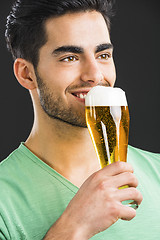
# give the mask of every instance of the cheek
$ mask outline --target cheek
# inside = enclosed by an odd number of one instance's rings
[[[110,73],[111,84],[113,84],[111,86],[113,87],[115,83],[116,79],[116,72],[115,65],[112,69],[112,71]]]
[[[74,83],[77,79],[79,79],[80,74],[79,69],[77,66],[67,66],[62,67],[56,67],[54,72],[53,75],[53,79],[54,79],[53,81],[57,87],[60,86],[58,87],[64,90]]]
[[[49,68],[49,66],[46,68],[44,68],[43,72],[41,67],[41,71],[39,72],[40,76],[46,84],[51,91],[60,90],[62,91],[60,92],[64,92],[67,87],[72,83],[73,79],[72,79],[74,75],[67,71],[60,69],[56,67],[50,66]]]
[[[116,78],[116,72],[114,64],[111,64],[106,67],[104,67],[104,71],[102,72],[104,72],[104,76],[107,81],[109,81],[110,84],[113,88]]]
[[[53,78],[51,79],[53,87],[57,87],[55,88],[62,90],[60,91],[65,92],[66,88],[74,81],[74,74],[70,73],[72,72],[64,71],[57,71],[53,73]]]

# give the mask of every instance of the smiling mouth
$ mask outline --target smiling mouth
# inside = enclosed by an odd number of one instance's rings
[[[87,92],[85,93],[73,93],[71,94],[80,99],[85,99],[85,98],[87,94]]]

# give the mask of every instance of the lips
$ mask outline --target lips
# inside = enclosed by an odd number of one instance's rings
[[[82,89],[81,87],[81,89],[77,89],[73,91],[69,92],[71,93],[74,98],[75,96],[75,99],[82,103],[85,103],[85,98],[87,94],[91,89],[92,88],[86,88],[88,89],[84,88]]]
[[[72,93],[72,95],[76,96],[76,97],[81,99],[85,99],[85,98],[87,94],[87,92],[83,93],[85,92],[80,92],[82,93]]]

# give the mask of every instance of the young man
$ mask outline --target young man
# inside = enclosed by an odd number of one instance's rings
[[[96,239],[157,239],[160,235],[160,231],[157,225],[160,216],[157,202],[160,200],[159,185],[160,156],[129,147],[128,159],[132,164],[119,162],[100,169],[96,155],[85,123],[84,104],[84,97],[91,88],[97,85],[114,86],[116,76],[113,58],[113,48],[109,35],[111,7],[112,3],[108,0],[18,0],[14,5],[8,19],[6,34],[8,46],[14,58],[14,71],[17,79],[22,86],[29,90],[32,97],[35,117],[32,131],[28,139],[3,162],[0,167],[0,239],[14,240],[23,239],[52,239],[56,240],[63,239],[77,240]],[[120,203],[125,200],[132,199],[140,205],[142,200],[142,194],[145,199],[137,211],[131,208]],[[123,185],[129,185],[129,188],[119,189]],[[154,205],[154,215],[151,209]]]

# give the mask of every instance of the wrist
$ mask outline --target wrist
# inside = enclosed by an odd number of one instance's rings
[[[60,239],[67,240],[86,240],[90,239],[86,236],[84,229],[69,215],[65,212],[61,215],[61,216],[52,226],[49,230],[44,238],[44,240],[62,240]]]
[[[65,235],[69,232],[69,238],[66,238],[66,240],[88,240],[89,238],[86,233],[84,224],[81,224],[82,221],[78,221],[77,217],[72,215],[66,211],[65,211],[60,218],[59,221],[61,221],[61,225],[64,227],[63,230]],[[65,239],[64,237],[63,239]]]

